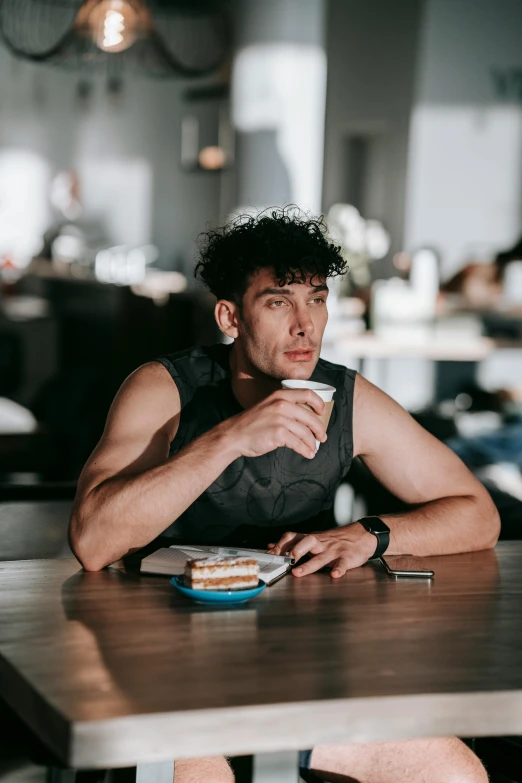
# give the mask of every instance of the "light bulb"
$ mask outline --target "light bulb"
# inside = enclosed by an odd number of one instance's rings
[[[226,155],[223,149],[218,146],[207,146],[200,150],[198,157],[198,161],[201,168],[208,170],[218,170],[224,168],[226,161]]]
[[[125,0],[103,0],[94,6],[89,16],[88,23],[93,38],[97,46],[104,51],[116,53],[123,51],[128,48],[135,42],[138,35],[138,27],[139,21],[138,14],[133,6]]]

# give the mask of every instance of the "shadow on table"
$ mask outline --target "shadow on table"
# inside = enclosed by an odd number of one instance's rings
[[[501,576],[495,550],[429,559],[436,575],[432,583],[419,580],[391,580],[373,563],[348,573],[341,581],[333,582],[326,573],[299,580],[289,577],[273,589],[267,589],[256,603],[235,610],[217,611],[195,605],[173,592],[166,578],[142,577],[110,569],[95,573],[77,572],[62,584],[63,607],[71,627],[67,646],[81,648],[82,684],[92,703],[106,698],[111,710],[139,713],[215,708],[265,702],[363,697],[415,693],[426,687],[430,693],[472,692],[494,682],[495,688],[512,687],[513,670],[518,664],[518,651],[509,659],[514,629],[510,627],[511,605],[519,595],[499,592]],[[500,614],[504,623],[495,627]],[[77,651],[70,660],[78,663]]]
[[[515,597],[498,595],[499,573],[496,552],[488,551],[429,559],[436,575],[432,583],[422,580],[392,580],[372,564],[356,569],[337,582],[324,573],[297,580],[289,576],[248,605],[224,611],[198,606],[174,592],[166,579],[128,575],[112,569],[96,573],[79,572],[64,582],[62,596],[66,616],[87,630],[81,643],[85,655],[87,636],[97,652],[107,680],[105,687],[139,712],[175,709],[213,708],[248,705],[261,697],[265,704],[296,699],[325,699],[415,692],[425,686],[426,668],[433,672],[430,692],[445,692],[456,689],[473,690],[476,675],[501,684],[505,674],[499,666],[497,650],[510,642],[495,630],[499,599],[507,603]],[[465,683],[452,681],[460,670],[453,662],[469,657]],[[93,687],[100,676],[93,667]],[[174,663],[183,658],[182,672]]]

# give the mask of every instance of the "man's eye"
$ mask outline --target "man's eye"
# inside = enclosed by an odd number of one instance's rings
[[[318,297],[311,300],[315,303],[319,304],[323,304],[325,303],[325,299],[322,297]]]
[[[277,300],[273,302],[272,301],[271,306],[278,307],[279,307],[285,304],[284,300]]]

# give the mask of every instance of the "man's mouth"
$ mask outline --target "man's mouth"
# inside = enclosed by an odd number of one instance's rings
[[[313,357],[314,352],[312,348],[308,348],[304,349],[300,348],[301,349],[295,349],[288,351],[286,351],[284,355],[292,361],[310,361]]]

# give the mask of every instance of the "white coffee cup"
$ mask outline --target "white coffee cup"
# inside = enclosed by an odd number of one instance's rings
[[[326,403],[331,403],[331,405],[327,404],[325,414],[319,417],[327,428],[333,406],[333,398],[336,388],[329,385],[311,381],[302,380],[286,379],[281,382],[284,389],[309,389],[313,391]],[[316,453],[321,442],[316,440]]]

